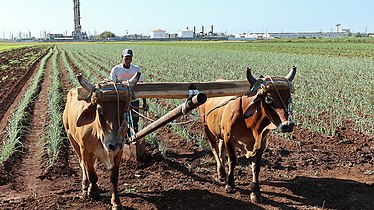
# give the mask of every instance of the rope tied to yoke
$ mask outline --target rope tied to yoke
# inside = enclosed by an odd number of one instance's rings
[[[274,81],[272,77],[268,76],[267,76],[271,81],[274,85],[275,90],[281,101],[284,109],[287,110],[288,118],[288,122],[292,122],[293,121],[292,116],[293,109],[292,94],[292,85],[290,81],[286,79],[287,84],[289,91],[290,96],[288,100],[288,106],[286,106],[284,101],[283,98],[280,93],[277,86]]]
[[[258,89],[259,89],[261,83],[263,83],[259,81],[261,80],[257,80],[256,82],[245,94],[232,97],[218,105],[214,107],[210,110],[209,111],[202,114],[200,115],[203,116],[207,116],[212,112],[217,109],[222,107],[226,105],[231,101],[241,97],[245,95],[248,96],[252,96],[256,94]]]
[[[117,120],[119,127],[118,131],[117,132],[117,139],[123,131],[125,134],[125,138],[123,139],[127,139],[126,138],[127,133],[125,131],[130,128],[129,127],[126,119],[123,119],[121,124],[120,113],[120,101],[118,89],[115,82],[112,82],[114,88],[116,93],[117,105]],[[123,117],[125,117],[125,113],[126,114],[125,112]]]
[[[282,103],[283,107],[287,110],[288,116],[288,121],[292,121],[292,113],[293,109],[292,100],[292,84],[286,79],[290,93],[290,97],[288,101],[288,106],[286,106],[284,101],[280,94],[280,93],[276,84],[271,76],[269,76],[263,77],[261,74],[255,83],[245,94],[232,97],[225,101],[212,108],[212,109],[200,115],[203,116],[208,116],[211,112],[228,104],[229,102],[245,95],[247,97],[256,95],[261,88],[261,86],[268,78],[274,85],[274,87]]]

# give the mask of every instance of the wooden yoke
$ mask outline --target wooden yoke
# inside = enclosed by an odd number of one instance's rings
[[[208,98],[212,97],[231,96],[245,94],[250,88],[250,83],[246,80],[235,80],[233,81],[226,81],[204,82],[164,82],[148,83],[150,82],[139,83],[135,85],[133,90],[137,98],[164,98],[185,99],[189,97],[189,90],[193,89],[205,94]],[[85,100],[88,95],[88,91],[81,87],[78,87],[78,100]]]

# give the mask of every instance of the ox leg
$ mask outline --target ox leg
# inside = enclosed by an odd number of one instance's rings
[[[261,159],[263,152],[265,148],[265,144],[264,139],[261,141],[261,145],[259,149],[255,152],[255,157],[254,155],[251,159],[252,165],[252,173],[253,179],[252,177],[252,182],[250,185],[251,195],[250,193],[250,198],[253,202],[260,203],[262,202],[262,198],[260,190],[260,183],[259,179]]]
[[[211,149],[216,161],[217,166],[216,166],[218,178],[218,181],[222,183],[225,183],[226,178],[226,174],[224,166],[224,163],[222,163],[222,159],[224,159],[224,155],[222,158],[222,150],[219,150],[217,142],[218,139],[216,137],[209,129],[210,128],[205,127],[205,131],[208,137],[210,144]],[[218,140],[220,141],[220,146],[222,140]]]
[[[225,164],[226,150],[224,142],[221,138],[219,141],[219,156],[221,163],[221,168],[223,171],[223,172],[225,175],[223,178],[226,179],[226,175],[225,168]],[[225,179],[224,181],[226,181]]]
[[[119,168],[120,164],[122,155],[122,151],[120,151],[119,154],[117,154],[114,160],[114,165],[112,169],[110,171],[110,178],[112,185],[112,198],[111,196],[112,209],[120,209],[122,208],[122,204],[121,204],[118,192],[118,186]]]
[[[84,165],[86,174],[86,178],[87,176],[89,181],[88,193],[88,197],[95,198],[97,198],[99,195],[99,189],[97,185],[98,177],[96,173],[96,171],[94,167],[94,163],[95,161],[94,156],[92,153],[86,154],[84,152],[83,161]]]
[[[252,181],[250,185],[251,195],[250,193],[250,198],[253,202],[260,203],[262,202],[262,199],[260,191],[259,182],[260,164],[261,157],[259,154],[255,156],[257,157],[252,158],[254,159],[252,162],[252,173],[253,177]]]
[[[79,163],[82,171],[82,196],[85,197],[87,196],[87,192],[89,184],[89,183],[86,172],[83,161],[82,162],[82,157],[81,150],[79,145],[70,134],[68,136],[70,143],[77,155],[79,159]]]
[[[88,195],[89,180],[88,179],[85,168],[83,161],[81,159],[79,160],[82,171],[82,195],[83,197],[87,197]]]
[[[229,171],[227,179],[227,183],[225,188],[228,193],[233,193],[235,188],[234,175],[234,170],[237,163],[237,157],[235,149],[235,143],[231,142],[230,143],[230,139],[225,139],[226,147],[227,147],[228,159]]]

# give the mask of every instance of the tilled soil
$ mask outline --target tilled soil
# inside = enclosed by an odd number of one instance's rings
[[[0,120],[2,119],[5,112],[9,108],[24,85],[30,78],[34,71],[36,66],[36,61],[44,55],[47,51],[47,46],[41,47],[28,47],[16,49],[0,53],[0,62],[1,66],[0,71],[0,99],[1,97],[0,105]]]
[[[265,200],[260,205],[249,200],[249,184],[252,176],[249,161],[243,157],[239,158],[238,165],[235,170],[236,191],[231,194],[226,193],[223,185],[216,181],[215,162],[209,149],[203,149],[188,139],[182,139],[169,130],[167,126],[159,130],[157,138],[166,144],[166,154],[161,154],[154,146],[147,144],[147,156],[143,162],[123,161],[120,168],[119,188],[122,204],[129,209],[372,209],[374,205],[374,136],[357,132],[352,129],[351,122],[347,121],[344,127],[339,129],[336,137],[328,137],[297,127],[288,139],[271,132],[269,136],[269,143],[263,157],[260,177],[262,194]],[[40,140],[38,123],[42,121],[46,108],[41,105],[44,101],[48,101],[47,94],[43,94],[43,90],[48,90],[49,83],[45,81],[49,74],[47,68],[42,89],[31,112],[36,120],[31,120],[31,133],[23,139],[25,151],[14,155],[0,167],[0,209],[110,209],[111,186],[108,173],[100,163],[97,164],[99,179],[99,186],[102,190],[101,197],[97,200],[81,198],[81,172],[76,155],[68,145],[61,151],[59,160],[51,168],[45,168],[42,163],[43,157],[38,156],[37,144]],[[65,93],[71,87],[65,73],[61,73]],[[202,133],[203,129],[199,122],[195,122],[194,128],[191,132]],[[29,158],[37,160],[32,162]]]

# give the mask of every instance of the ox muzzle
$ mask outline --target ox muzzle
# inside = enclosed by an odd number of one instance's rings
[[[124,141],[120,139],[113,139],[115,140],[110,140],[104,141],[104,146],[106,151],[111,152],[112,152],[118,149],[122,149],[123,145],[123,143]]]
[[[282,123],[277,127],[279,132],[284,133],[288,132],[292,132],[295,125],[296,124],[292,121],[287,121],[283,123]]]

